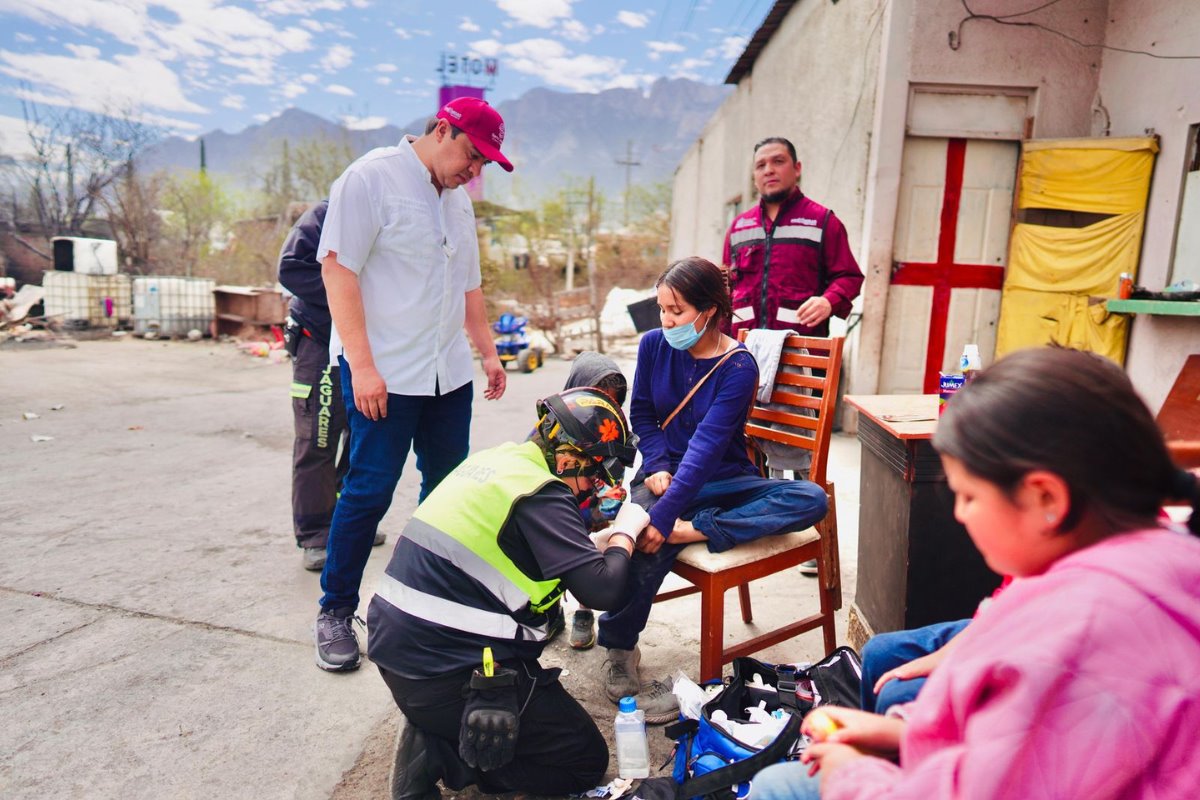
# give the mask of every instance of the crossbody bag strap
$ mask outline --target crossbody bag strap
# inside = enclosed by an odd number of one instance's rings
[[[741,348],[735,347],[728,352],[699,380],[661,425],[661,429],[665,430],[678,413],[684,408],[698,390],[717,369],[736,352]]]

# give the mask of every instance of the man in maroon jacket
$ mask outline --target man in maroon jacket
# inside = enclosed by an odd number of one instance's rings
[[[754,147],[753,176],[761,201],[735,218],[725,238],[722,263],[727,267],[734,309],[731,335],[753,328],[788,329],[805,335],[827,336],[829,316],[847,317],[865,279],[848,245],[845,227],[833,212],[808,198],[797,188],[802,168],[792,143],[781,137],[768,137]]]

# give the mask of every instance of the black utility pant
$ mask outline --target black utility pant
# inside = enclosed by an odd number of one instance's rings
[[[521,716],[515,758],[505,766],[485,773],[469,767],[458,755],[459,732],[464,705],[463,688],[470,678],[470,670],[460,671],[438,678],[423,680],[405,679],[381,667],[380,671],[405,719],[425,733],[432,764],[440,765],[442,782],[448,789],[457,790],[476,783],[481,791],[494,794],[517,791],[544,796],[561,796],[588,790],[600,784],[608,767],[608,745],[591,717],[558,681],[558,670],[544,670],[536,661],[516,665],[521,700],[529,699]]]
[[[293,379],[291,391],[295,428],[292,480],[292,507],[294,532],[298,546],[325,548],[338,493],[348,467],[348,448],[338,448],[347,426],[338,366],[329,366],[328,346],[308,335],[299,335],[293,360]]]

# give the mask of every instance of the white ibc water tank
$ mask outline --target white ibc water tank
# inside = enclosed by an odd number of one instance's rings
[[[95,275],[72,272],[46,271],[43,278],[45,316],[70,327],[80,328],[93,327],[107,327],[114,328],[130,319],[132,315],[130,279],[125,275]]]
[[[151,330],[162,335],[186,335],[191,329],[199,329],[203,334],[210,330],[215,313],[213,290],[216,282],[211,279],[176,276],[150,276],[135,278],[133,282],[133,314],[135,334],[143,334]]]
[[[78,237],[55,237],[51,239],[55,270],[97,275],[115,275],[118,271],[118,255],[116,242],[112,240]]]

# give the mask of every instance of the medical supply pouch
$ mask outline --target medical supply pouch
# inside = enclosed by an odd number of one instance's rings
[[[799,668],[795,665],[773,665],[746,657],[734,659],[732,677],[722,690],[702,707],[700,720],[684,720],[666,728],[667,736],[676,739],[673,778],[681,785],[681,798],[702,797],[745,798],[751,779],[760,769],[799,753],[804,744],[799,732],[800,724],[805,714],[815,706],[831,704],[857,708],[860,702],[861,663],[856,652],[849,647],[840,647],[821,661],[806,668]],[[781,721],[781,732],[765,746],[741,740],[727,730],[746,731],[747,711],[752,707]],[[711,784],[714,792],[723,785],[726,795],[696,791]],[[715,776],[700,784],[692,783],[709,774]]]

